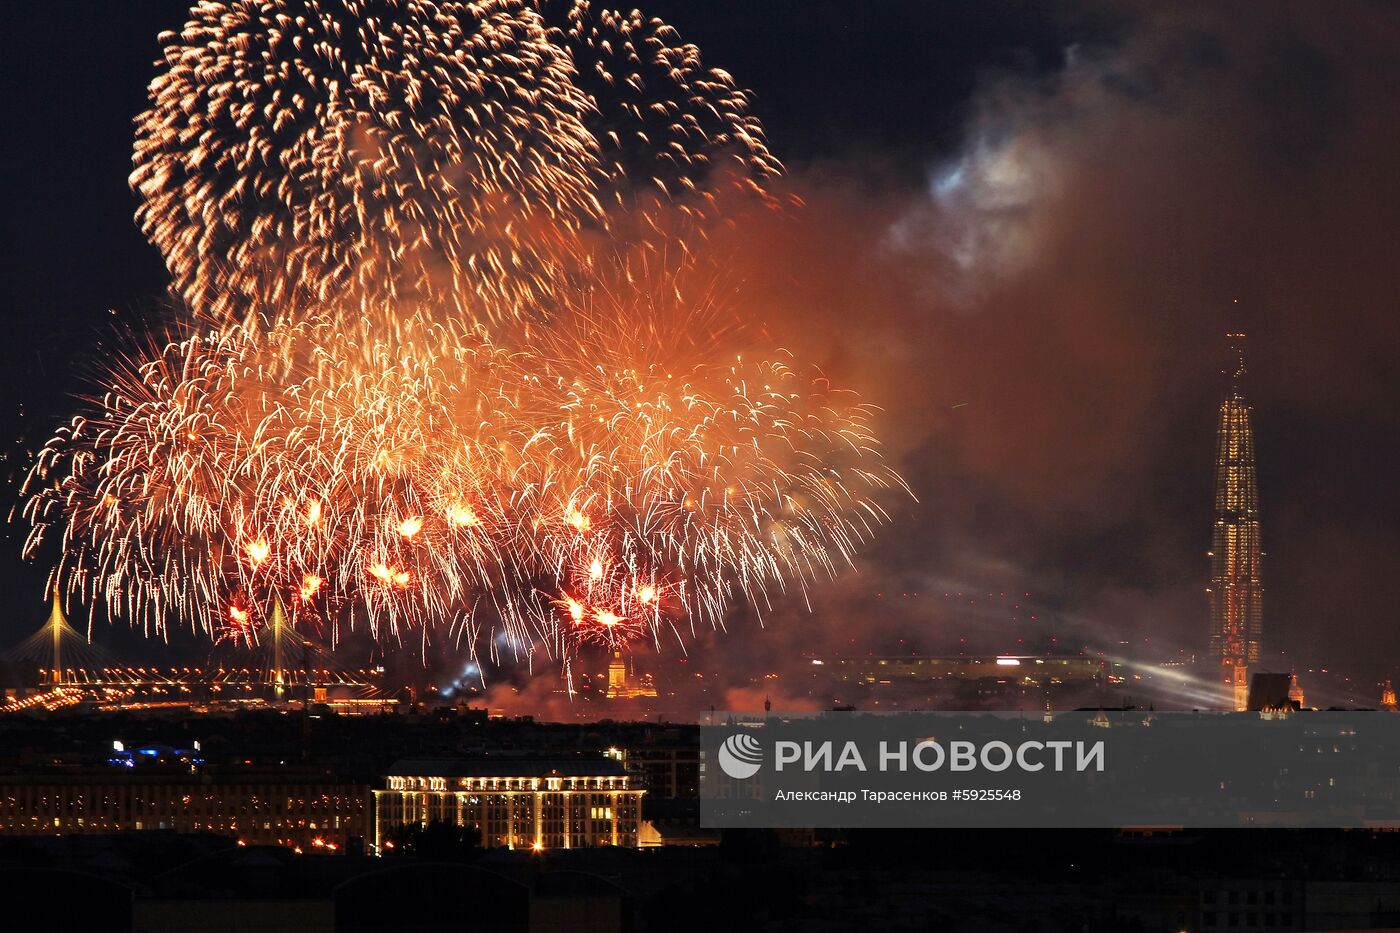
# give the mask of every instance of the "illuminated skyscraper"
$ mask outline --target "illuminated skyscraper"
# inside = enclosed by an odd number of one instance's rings
[[[1217,664],[1225,702],[1240,710],[1246,709],[1249,665],[1259,662],[1262,631],[1262,589],[1260,577],[1261,550],[1255,451],[1250,408],[1243,394],[1244,365],[1244,333],[1228,334],[1231,354],[1228,391],[1219,408],[1214,501],[1215,511],[1211,552],[1209,657]]]

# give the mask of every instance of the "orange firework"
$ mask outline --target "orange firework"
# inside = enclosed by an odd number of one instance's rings
[[[44,449],[29,480],[30,550],[53,530],[64,544],[57,575],[117,616],[161,627],[175,614],[222,621],[236,600],[240,612],[261,613],[278,597],[299,615],[326,618],[351,607],[375,629],[444,631],[468,623],[501,626],[513,648],[569,656],[580,642],[620,643],[702,623],[716,626],[737,601],[766,607],[771,593],[836,573],[883,518],[877,498],[900,480],[881,463],[865,406],[781,360],[750,360],[718,337],[671,338],[669,327],[694,327],[697,318],[652,297],[610,293],[573,310],[528,350],[505,352],[481,336],[446,350],[431,340],[414,340],[409,316],[391,337],[368,349],[323,319],[262,329],[242,327],[190,337],[116,371],[110,391]]]
[[[878,499],[903,481],[883,464],[867,406],[746,332],[732,308],[695,284],[715,275],[694,251],[728,191],[768,204],[764,184],[779,172],[741,90],[659,21],[595,8],[587,1],[205,0],[180,32],[163,35],[165,61],[138,125],[134,176],[141,227],[162,251],[191,312],[177,338],[115,361],[98,396],[42,449],[25,482],[28,554],[50,539],[61,545],[54,579],[117,618],[160,631],[193,618],[215,637],[251,638],[276,605],[297,625],[348,620],[387,638],[473,633],[472,650],[570,659],[582,645],[662,641],[722,620],[738,604],[763,612],[774,595],[836,573],[885,518]]]
[[[632,239],[659,231],[659,216],[696,219],[712,213],[716,194],[731,188],[762,194],[762,183],[780,171],[741,92],[724,73],[702,67],[696,47],[681,44],[666,24],[574,2],[381,0],[211,0],[195,5],[183,29],[162,34],[162,70],[149,86],[150,107],[139,119],[131,181],[143,200],[137,216],[144,233],[162,250],[178,290],[195,312],[222,322],[243,320],[269,306],[291,314],[334,297],[351,322],[367,309],[429,301],[480,322],[533,318],[547,311],[555,290],[593,262],[588,240],[601,230]]]

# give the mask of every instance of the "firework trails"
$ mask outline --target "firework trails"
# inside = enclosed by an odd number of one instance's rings
[[[251,639],[279,601],[296,622],[333,639],[342,626],[364,623],[378,636],[454,637],[501,660],[530,659],[538,650],[566,663],[582,645],[659,644],[722,621],[736,604],[763,610],[772,595],[834,573],[885,518],[876,499],[902,481],[882,463],[867,407],[775,350],[765,352],[729,305],[690,283],[708,280],[705,233],[730,198],[771,205],[766,183],[780,172],[741,91],[661,22],[575,3],[264,0],[199,4],[181,32],[163,35],[164,61],[138,125],[133,182],[142,198],[137,220],[164,255],[187,311],[174,334],[112,364],[102,392],[40,452],[26,486],[30,554],[57,541],[56,584],[155,634],[179,618],[216,636]]]
[[[778,171],[742,93],[724,73],[703,68],[694,46],[675,46],[675,32],[657,21],[592,10],[586,1],[536,8],[522,0],[434,3],[423,0],[246,0],[200,3],[182,31],[163,35],[165,69],[150,86],[151,108],[139,118],[132,183],[144,199],[137,220],[166,257],[178,291],[195,310],[234,320],[271,305],[285,310],[332,298],[352,311],[388,299],[429,299],[475,318],[493,320],[530,314],[589,266],[596,245],[657,232],[659,214],[701,225],[727,187],[761,192],[761,182]],[[672,222],[664,234],[679,246],[687,241]]]

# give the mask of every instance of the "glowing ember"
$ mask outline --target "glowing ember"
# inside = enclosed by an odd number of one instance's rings
[[[246,553],[254,565],[262,564],[268,557],[270,553],[270,546],[263,538],[249,542],[246,546]]]
[[[453,525],[460,527],[472,527],[480,524],[480,520],[472,510],[463,506],[452,506],[447,513],[448,521]]]

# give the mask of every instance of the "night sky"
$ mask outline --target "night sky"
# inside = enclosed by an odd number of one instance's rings
[[[769,0],[671,0],[646,4],[748,89],[804,210],[734,232],[742,299],[780,340],[883,408],[878,425],[918,501],[891,497],[892,524],[841,580],[780,604],[759,633],[749,619],[699,645],[700,656],[737,671],[780,670],[803,650],[950,650],[964,638],[989,650],[1063,645],[1131,643],[1132,653],[1154,659],[1204,647],[1214,419],[1229,327],[1247,329],[1263,515],[1266,652],[1274,666],[1337,666],[1374,679],[1396,671],[1400,593],[1400,378],[1400,270],[1393,227],[1400,210],[1400,7],[1379,3],[1138,4]],[[127,187],[134,117],[143,106],[160,32],[184,22],[182,2],[16,4],[1,35],[6,337],[0,344],[0,423],[9,510],[30,454],[68,413],[117,332],[161,317],[167,273],[132,221],[135,199]],[[0,546],[0,643],[14,643],[42,620],[44,567],[20,562],[23,527],[12,521]],[[135,658],[141,643],[98,631]]]

